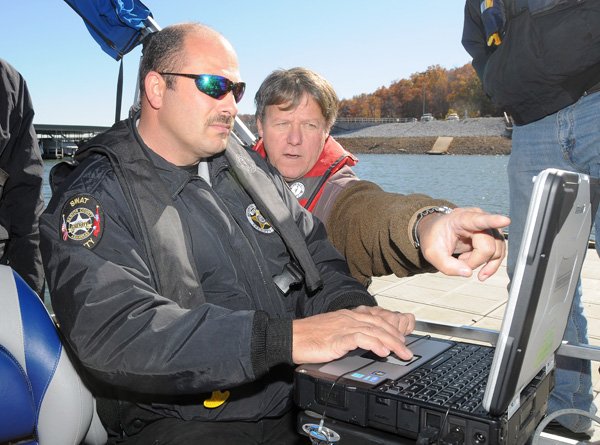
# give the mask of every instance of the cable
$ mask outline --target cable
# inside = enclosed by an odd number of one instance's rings
[[[440,432],[436,442],[438,444],[440,444],[440,439],[441,441],[443,431],[447,421],[449,414],[450,408],[449,405],[444,416],[442,422],[440,426]]]
[[[323,411],[321,415],[321,420],[319,426],[319,432],[321,432],[326,416],[327,409],[329,404],[330,397],[335,386],[340,380],[342,378],[348,375],[359,371],[374,363],[376,360],[370,360],[369,362],[356,368],[345,373],[340,375],[333,381],[331,386],[326,397]]]
[[[324,444],[329,445],[334,443],[340,440],[340,435],[336,432],[329,428],[324,426],[327,410],[332,392],[335,386],[341,378],[351,373],[357,372],[370,365],[376,361],[371,359],[369,362],[345,373],[337,377],[332,384],[327,394],[324,405],[324,408],[318,425],[311,423],[307,423],[301,426],[305,433],[309,436],[311,443],[320,445]]]
[[[536,429],[530,445],[534,445],[538,444],[542,433],[549,423],[553,420],[563,415],[571,414],[575,414],[587,417],[600,424],[600,418],[591,414],[588,412],[583,410],[570,408],[572,409],[564,409],[558,410],[549,415],[541,421]]]
[[[368,362],[356,368],[346,372],[340,375],[333,381],[325,399],[323,411],[318,425],[313,423],[307,423],[301,426],[302,428],[309,437],[313,444],[324,445],[330,445],[340,440],[340,436],[338,433],[324,425],[327,411],[333,390],[342,378],[359,371],[371,365],[376,362],[376,359],[369,359]],[[404,344],[407,346],[413,345],[417,342],[431,338],[430,334],[416,338],[412,342]]]

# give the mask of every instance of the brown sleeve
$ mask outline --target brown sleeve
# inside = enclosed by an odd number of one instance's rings
[[[445,206],[456,207],[452,203],[420,194],[405,195],[385,192],[376,184],[361,180],[350,184],[338,197],[331,211],[326,225],[330,240],[334,245],[346,258],[352,275],[366,286],[372,277],[394,274],[400,277],[433,270],[432,266],[427,263],[418,249],[413,246],[411,232],[416,213],[424,208],[434,206]]]

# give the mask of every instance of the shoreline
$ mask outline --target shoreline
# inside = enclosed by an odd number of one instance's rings
[[[433,146],[438,136],[392,137],[345,137],[341,135],[337,136],[333,135],[336,140],[347,150],[355,154],[367,153],[372,154],[426,154]],[[503,136],[456,136],[450,145],[447,155],[510,155],[512,143],[511,139]]]

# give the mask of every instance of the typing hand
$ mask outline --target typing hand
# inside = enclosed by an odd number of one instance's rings
[[[413,315],[390,311],[379,307],[372,307],[360,306],[351,310],[346,309],[317,315],[293,321],[293,335],[292,356],[293,362],[297,364],[326,362],[340,358],[352,350],[359,348],[372,351],[383,358],[393,352],[401,358],[407,360],[411,358],[412,354],[405,344],[405,336],[414,330],[415,320]]]
[[[503,237],[498,230],[509,225],[510,220],[507,216],[489,214],[477,208],[458,208],[447,214],[434,213],[425,217],[419,222],[418,231],[422,254],[428,262],[440,271],[448,275],[471,276],[474,269],[483,266],[478,274],[479,281],[483,281],[496,272],[500,266],[506,254],[506,244]],[[458,255],[457,259],[452,255]]]

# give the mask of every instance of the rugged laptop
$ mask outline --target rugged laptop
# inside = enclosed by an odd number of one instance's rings
[[[408,363],[393,356],[380,358],[369,352],[359,350],[331,363],[299,366],[295,374],[295,400],[300,407],[328,418],[381,431],[427,443],[429,439],[443,443],[488,444],[521,444],[527,441],[546,412],[547,399],[553,383],[554,354],[561,342],[587,246],[591,227],[590,179],[585,175],[548,168],[536,177],[521,247],[509,294],[506,310],[496,347],[424,336],[411,335],[406,339],[415,356]]]

